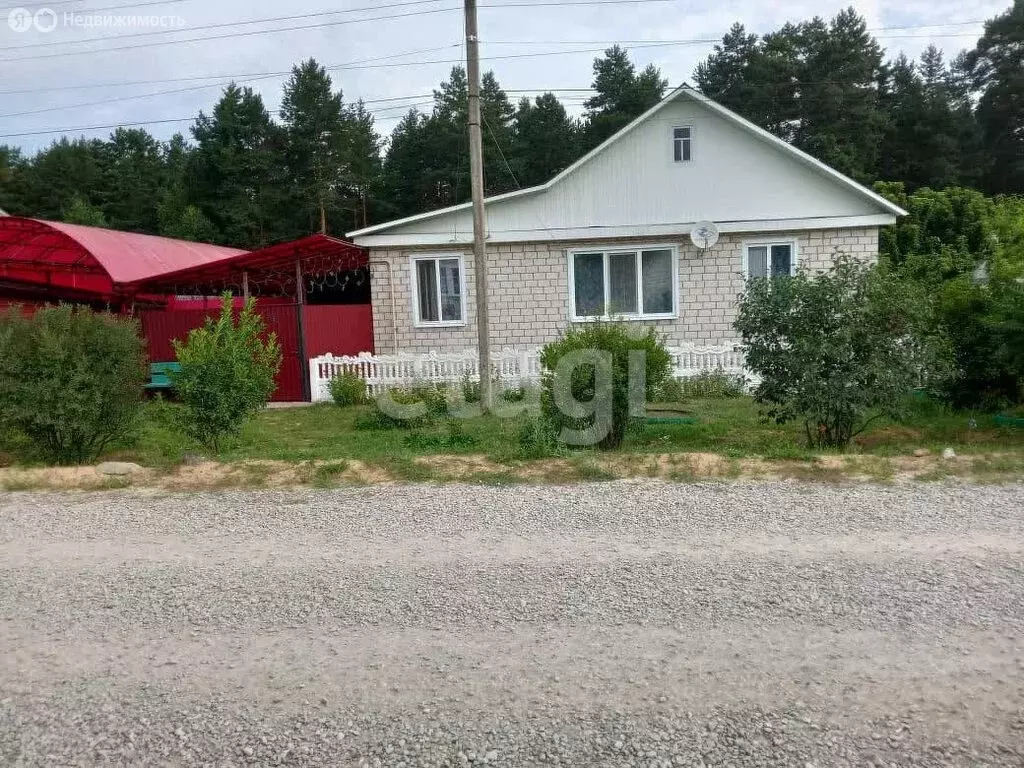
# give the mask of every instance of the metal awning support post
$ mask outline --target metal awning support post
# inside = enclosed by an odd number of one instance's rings
[[[296,300],[296,306],[298,325],[298,337],[300,369],[303,373],[301,377],[304,401],[310,402],[312,397],[309,376],[304,374],[308,370],[309,362],[306,350],[305,317],[304,309],[305,303],[305,296],[304,279],[302,270],[301,257],[297,256],[295,260]]]

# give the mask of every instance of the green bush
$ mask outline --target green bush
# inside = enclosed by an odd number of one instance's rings
[[[404,388],[393,388],[378,397],[376,401],[377,407],[372,413],[358,419],[355,424],[357,429],[366,430],[419,429],[433,425],[438,417],[446,416],[448,408],[447,390],[441,385],[423,383]],[[409,409],[416,414],[406,415],[394,412],[390,405],[399,406],[401,410]]]
[[[562,446],[558,439],[558,434],[551,420],[536,412],[526,412],[520,416],[517,432],[517,443],[518,449],[514,457],[528,460],[546,458],[557,455],[561,452]]]
[[[523,386],[506,388],[501,379],[495,378],[492,382],[492,395],[495,403],[520,403],[527,399],[531,393],[528,387]],[[481,398],[479,381],[471,378],[467,374],[460,383],[461,392],[464,403],[473,404],[478,404]]]
[[[704,371],[693,376],[667,379],[656,395],[658,400],[666,402],[680,402],[692,399],[728,399],[742,396],[746,390],[746,379],[741,376],[728,374],[720,370]]]
[[[43,308],[26,318],[17,307],[0,316],[0,425],[28,437],[39,457],[48,462],[79,463],[94,459],[110,442],[127,439],[133,434],[142,404],[143,388],[147,375],[143,343],[135,322],[106,313],[64,305]]]
[[[1023,370],[1014,365],[1005,352],[1011,337],[1000,331],[1003,312],[1007,308],[997,299],[1001,291],[997,286],[976,284],[966,275],[945,283],[939,289],[937,326],[951,344],[955,370],[941,386],[945,398],[957,408],[980,408],[987,411],[996,411],[1020,399]]]
[[[541,400],[542,412],[557,432],[561,441],[577,445],[597,445],[602,449],[613,449],[621,445],[629,426],[638,422],[642,407],[663,385],[671,370],[671,358],[653,328],[637,332],[624,323],[589,323],[582,327],[573,327],[558,340],[544,347],[541,353],[541,364],[545,370]],[[636,371],[631,371],[630,359],[635,355],[643,358]]]
[[[329,391],[334,403],[339,406],[346,407],[365,404],[368,400],[365,381],[355,373],[346,372],[339,376],[335,377],[329,381]]]
[[[450,418],[445,421],[445,430],[443,434],[427,434],[417,431],[412,432],[405,437],[404,444],[411,449],[419,451],[428,451],[441,449],[454,450],[464,450],[472,448],[479,444],[479,440],[475,436],[466,434],[460,419]]]
[[[794,277],[750,279],[740,299],[735,327],[741,333],[747,368],[761,377],[754,400],[768,406],[767,415],[778,423],[802,420],[810,447],[844,447],[874,420],[884,415],[897,420],[903,418],[910,391],[942,369],[942,345],[931,331],[933,305],[924,294],[880,270],[840,254],[835,260],[833,269],[817,276],[801,269]]]
[[[183,407],[183,425],[187,435],[217,452],[225,436],[238,436],[247,420],[265,406],[275,388],[275,378],[281,364],[281,352],[275,334],[266,335],[263,319],[256,313],[254,301],[248,300],[235,321],[232,297],[225,293],[220,314],[217,318],[208,318],[203,328],[191,331],[185,341],[175,340],[174,347],[181,370],[173,376],[173,383]]]

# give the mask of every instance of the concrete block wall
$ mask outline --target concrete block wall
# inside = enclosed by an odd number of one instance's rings
[[[487,251],[491,287],[490,336],[494,349],[519,348],[545,344],[570,326],[567,250],[613,246],[617,247],[672,243],[678,247],[678,318],[635,322],[639,325],[653,325],[668,336],[669,344],[693,343],[715,345],[732,341],[736,298],[743,288],[743,255],[745,242],[765,240],[796,240],[798,263],[817,270],[827,269],[838,252],[874,260],[878,252],[878,227],[795,232],[737,234],[723,235],[718,244],[703,255],[683,237],[569,242],[494,244]],[[476,347],[474,272],[471,247],[432,248],[370,249],[375,346],[378,355],[400,352],[452,352]],[[463,255],[467,321],[464,326],[415,328],[414,322],[410,255],[427,254]]]

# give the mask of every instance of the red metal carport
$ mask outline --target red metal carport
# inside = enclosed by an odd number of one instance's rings
[[[19,217],[0,217],[0,307],[15,302],[30,306],[53,301],[68,301],[138,313],[153,362],[173,361],[172,339],[182,338],[216,312],[218,303],[207,300],[228,291],[241,298],[252,296],[269,329],[277,334],[285,356],[274,400],[309,399],[308,359],[325,353],[348,354],[374,350],[367,253],[352,244],[326,235],[315,235],[253,252],[147,235]],[[189,302],[188,297],[203,297],[203,301]]]
[[[25,301],[67,300],[87,303],[122,305],[136,298],[124,286],[163,274],[243,255],[246,251],[219,246],[189,242],[154,236],[12,216],[0,217],[0,296]]]
[[[270,330],[276,332],[284,354],[275,400],[309,400],[308,359],[328,352],[345,355],[373,350],[373,330],[367,253],[350,242],[319,234],[140,280],[123,287],[129,291],[176,296],[175,309],[145,309],[139,313],[154,360],[173,360],[170,339],[181,337],[215,310],[206,309],[188,310],[186,296],[205,297],[219,295],[226,291],[243,298],[253,297]]]

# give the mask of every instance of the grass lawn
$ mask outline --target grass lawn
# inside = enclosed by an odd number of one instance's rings
[[[376,406],[341,408],[329,403],[309,407],[265,410],[244,428],[241,439],[214,458],[226,461],[261,459],[295,462],[319,460],[355,459],[369,461],[412,458],[432,454],[482,454],[502,462],[517,459],[519,420],[488,416],[457,421],[461,426],[453,436],[445,419],[417,429],[361,429]],[[763,423],[756,404],[749,398],[693,400],[683,406],[698,420],[695,424],[647,424],[628,436],[619,453],[709,452],[732,458],[759,456],[768,459],[807,459],[816,454],[805,446],[802,425]],[[849,452],[882,456],[906,455],[921,447],[938,453],[948,446],[960,453],[1024,451],[1024,430],[997,427],[989,415],[954,412],[928,403],[919,405],[910,419],[900,425],[878,421],[856,439]],[[135,446],[113,450],[112,454],[147,465],[177,464],[185,451],[203,452],[188,443],[173,426],[174,404],[154,404],[147,409],[142,435]]]
[[[226,485],[261,485],[268,474],[257,463],[284,463],[301,469],[291,474],[303,483],[328,486],[345,480],[346,469],[356,464],[382,478],[401,480],[468,479],[485,482],[597,480],[638,474],[683,479],[705,476],[736,476],[767,467],[786,467],[784,475],[819,480],[852,472],[883,480],[893,477],[895,463],[924,448],[934,457],[950,446],[963,458],[959,471],[937,466],[934,480],[950,474],[970,474],[996,478],[1019,477],[1024,470],[1024,430],[996,426],[990,415],[955,412],[930,403],[916,403],[912,417],[898,425],[880,420],[856,439],[840,464],[806,447],[801,425],[764,423],[757,406],[749,397],[690,400],[682,406],[697,423],[648,423],[630,434],[620,450],[604,454],[595,450],[566,451],[546,461],[524,462],[519,443],[520,420],[488,416],[456,421],[441,419],[421,428],[369,428],[376,406],[341,408],[331,404],[263,411],[245,427],[240,438],[215,456],[192,444],[175,428],[177,405],[160,401],[147,404],[137,442],[112,448],[101,458],[132,461],[162,473],[174,472],[189,452],[236,468]],[[10,439],[0,446],[1,463],[28,464],[26,446]],[[707,471],[707,456],[716,459],[714,471]],[[701,469],[688,457],[700,456]],[[916,474],[932,478],[931,468]]]

